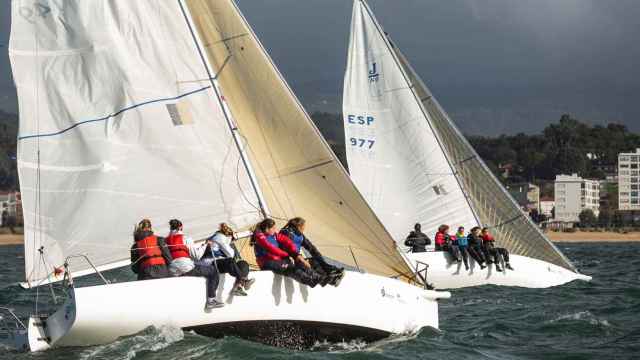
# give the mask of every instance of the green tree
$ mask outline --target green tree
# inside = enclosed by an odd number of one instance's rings
[[[579,214],[580,226],[583,227],[588,227],[592,226],[596,223],[597,219],[594,213],[591,209],[585,209]]]

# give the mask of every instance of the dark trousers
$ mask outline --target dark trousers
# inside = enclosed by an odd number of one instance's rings
[[[327,275],[333,272],[336,272],[340,270],[339,268],[328,263],[321,257],[314,257],[307,259],[312,267],[313,270],[322,275]]]
[[[234,258],[223,258],[216,260],[216,265],[220,273],[227,273],[234,277],[238,279],[247,279],[249,272],[249,265],[246,261],[242,260],[236,262]]]
[[[168,268],[164,265],[152,265],[140,269],[138,273],[138,280],[146,280],[164,278],[169,277]]]
[[[308,269],[301,265],[293,264],[290,260],[286,259],[287,260],[272,261],[268,261],[260,268],[263,270],[269,270],[277,274],[293,278],[295,280],[305,285],[314,286],[321,280],[322,276],[312,268]]]
[[[482,250],[480,247],[475,247],[471,246],[467,248],[467,250],[470,256],[479,264],[483,264],[486,260]]]
[[[468,246],[458,246],[460,255],[461,255],[463,261],[466,268],[469,268],[469,264],[468,260],[469,254],[468,250]]]
[[[485,249],[485,254],[487,258],[488,259],[493,258],[494,263],[498,264],[502,263],[501,258],[505,260],[503,261],[507,263],[509,262],[509,251],[504,248],[492,247],[490,247]]]
[[[460,253],[460,250],[457,245],[445,245],[445,250],[451,255],[454,260],[459,262],[460,261],[462,260]]]
[[[216,295],[216,290],[218,286],[219,282],[219,274],[217,269],[215,266],[211,266],[196,264],[194,268],[190,271],[181,276],[205,277],[207,281],[207,298],[214,298]]]

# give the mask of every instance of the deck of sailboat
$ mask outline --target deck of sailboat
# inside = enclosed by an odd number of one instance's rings
[[[469,261],[470,269],[466,270],[463,263],[454,262],[452,258],[447,252],[439,251],[430,251],[426,252],[406,254],[411,261],[429,264],[428,273],[428,282],[438,289],[451,289],[487,285],[509,286],[531,288],[547,288],[562,285],[575,280],[589,281],[592,277],[581,274],[541,260],[519,255],[510,255],[510,262],[514,270],[503,269],[504,271],[498,272],[493,264],[482,270],[477,263],[470,258]]]

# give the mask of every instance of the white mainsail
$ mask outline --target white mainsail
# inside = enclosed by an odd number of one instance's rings
[[[127,264],[133,227],[142,217],[151,219],[159,234],[164,234],[169,218],[181,218],[194,238],[206,238],[222,220],[241,227],[259,220],[258,202],[204,67],[197,53],[177,1],[49,1],[20,0],[12,2],[12,31],[9,51],[19,98],[20,126],[18,145],[18,164],[24,211],[26,280],[33,285],[52,276],[70,254],[87,254],[97,267]],[[82,272],[90,267],[80,260],[70,263],[72,272]]]
[[[431,125],[428,113],[424,111],[411,88],[411,84],[398,64],[389,41],[364,2],[354,1],[347,68],[344,81],[343,106],[346,151],[351,177],[398,243],[403,241],[415,222],[422,223],[424,232],[432,235],[441,224],[463,225],[468,228],[478,225],[478,221],[455,174],[455,170],[445,154],[437,134]]]
[[[405,173],[389,172],[377,165],[389,159],[406,162],[407,149],[418,137],[426,137],[440,146],[428,148],[410,148],[420,154],[412,154],[410,160],[421,157],[430,161],[422,163],[427,174],[441,172],[444,156],[450,172],[444,178],[457,184],[458,196],[452,200],[462,213],[456,216],[444,215],[446,207],[433,209],[424,215],[415,214],[415,219],[424,224],[422,215],[431,220],[427,221],[429,232],[433,233],[433,225],[437,223],[468,226],[477,224],[490,227],[501,245],[513,253],[548,262],[575,272],[575,267],[539,229],[519,207],[491,172],[436,100],[400,51],[389,39],[364,0],[356,0],[354,4],[353,21],[347,73],[345,77],[344,108],[346,140],[361,134],[385,138],[383,145],[391,130],[363,130],[359,123],[349,124],[349,115],[374,108],[379,112],[380,105],[371,106],[380,98],[388,98],[396,101],[401,109],[418,107],[428,130],[411,128],[415,131],[395,131],[395,146],[381,147],[375,153],[369,152],[364,157],[362,149],[352,149],[347,142],[347,152],[351,176],[375,209],[380,198],[402,197],[396,191],[411,195],[404,205],[407,209],[422,199],[423,193],[430,190],[427,186],[415,188],[405,186],[396,188],[397,184],[406,184]],[[353,87],[351,82],[363,84],[364,67],[378,61],[383,60],[388,72],[384,83],[398,79],[392,86],[386,85],[379,90],[366,92]],[[389,110],[382,117],[391,129],[399,129],[407,124],[412,117],[398,110],[394,111]],[[383,222],[394,230],[399,220],[387,212],[380,213]],[[374,188],[370,181],[380,177],[386,181]],[[413,217],[404,219],[404,229],[411,227]],[[403,99],[393,99],[390,94],[403,93]],[[379,150],[397,154],[378,154]]]

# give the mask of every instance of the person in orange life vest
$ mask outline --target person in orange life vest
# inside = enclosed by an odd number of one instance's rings
[[[309,271],[311,266],[301,254],[297,253],[297,249],[289,237],[277,231],[276,224],[274,220],[268,218],[257,224],[253,235],[252,242],[257,262],[261,270],[269,270],[277,274],[284,275],[313,288],[322,280],[322,276],[314,271]],[[297,254],[294,258],[294,263],[290,258],[290,254]],[[295,263],[301,264],[297,267]]]
[[[448,233],[450,227],[444,224],[439,227],[437,232],[435,236],[435,251],[447,251],[452,257],[456,262],[460,263],[462,260],[455,236],[451,237]]]
[[[514,270],[509,261],[509,253],[507,249],[499,247],[495,247],[495,238],[489,233],[489,229],[485,227],[482,230],[481,234],[483,242],[483,247],[489,264],[490,257],[493,257],[495,265],[497,271],[502,271],[501,267],[500,269],[501,258],[503,259],[505,264],[505,268],[510,270]]]
[[[227,273],[236,278],[231,294],[235,296],[247,296],[245,290],[249,290],[255,279],[250,279],[249,274],[250,268],[248,263],[242,259],[240,253],[234,244],[235,238],[233,229],[225,223],[220,223],[218,231],[207,240],[208,244],[206,252],[199,262],[211,264],[215,261],[215,265],[220,273]]]
[[[172,219],[169,223],[170,227],[170,231],[166,241],[173,259],[169,266],[169,271],[172,276],[181,276],[206,277],[206,294],[207,298],[205,306],[205,310],[222,307],[225,304],[216,300],[216,292],[219,282],[219,273],[215,265],[206,265],[194,263],[200,259],[206,250],[206,243],[199,246],[195,245],[190,237],[185,237],[183,231],[183,226],[180,220]]]
[[[172,259],[169,251],[166,245],[164,238],[154,235],[151,222],[147,219],[143,219],[137,226],[133,233],[134,243],[131,248],[131,267],[133,272],[137,274],[139,280],[146,280],[151,279],[164,278],[169,276],[167,265]]]
[[[296,247],[297,252],[288,254],[294,258],[301,254],[302,248],[312,257],[308,259],[306,264],[300,262],[295,265],[299,266],[304,266],[303,270],[314,271],[321,275],[323,279],[321,280],[320,285],[324,286],[330,284],[337,287],[344,276],[344,269],[336,267],[327,263],[322,255],[309,239],[303,234],[306,227],[306,220],[300,217],[290,219],[285,227],[281,229],[280,233],[289,237]],[[310,267],[306,267],[308,263]]]

